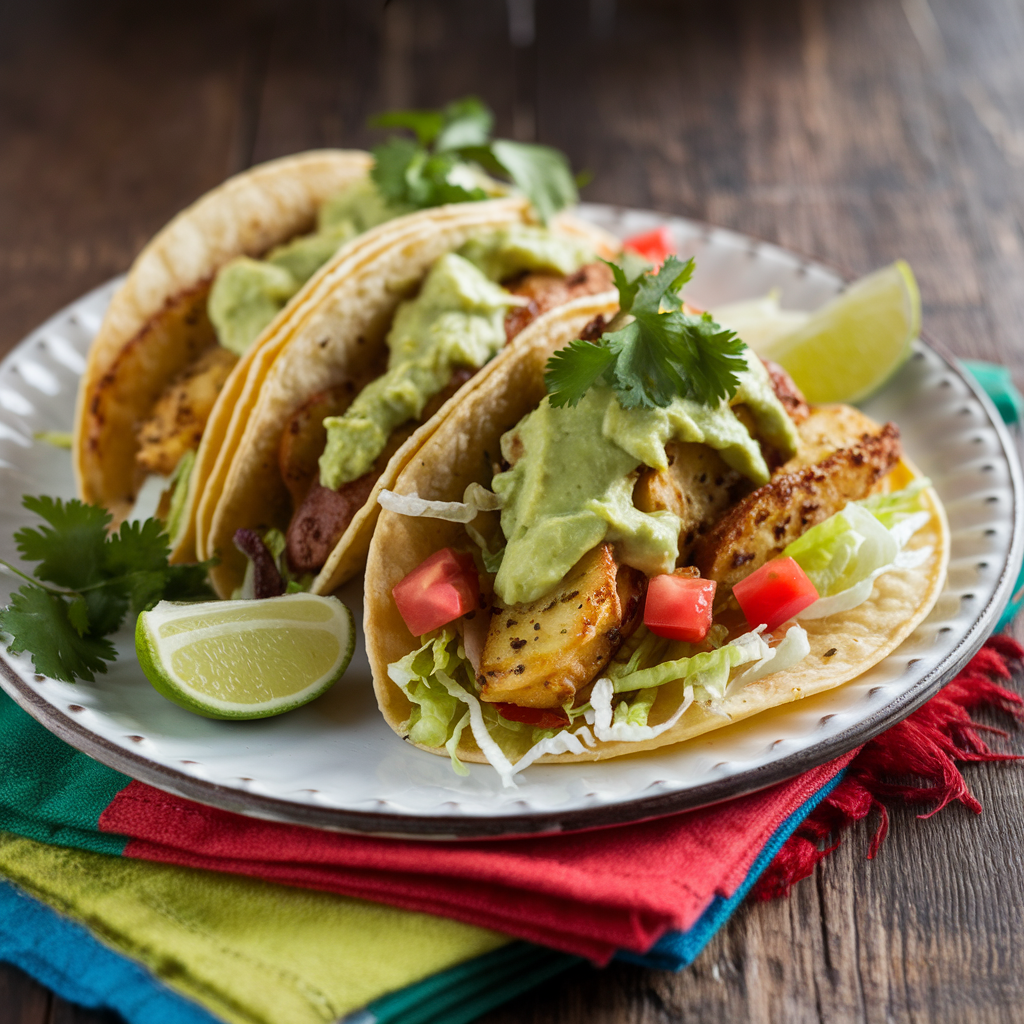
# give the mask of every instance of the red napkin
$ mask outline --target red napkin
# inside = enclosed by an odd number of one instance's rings
[[[689,929],[716,895],[730,896],[743,881],[757,855],[779,826],[852,760],[852,753],[788,782],[729,803],[653,821],[583,833],[511,840],[446,843],[361,837],[251,819],[182,799],[134,781],[117,795],[100,818],[100,830],[133,837],[123,852],[125,856],[248,875],[290,885],[324,890],[460,919],[605,963],[620,948],[644,953],[665,931]]]

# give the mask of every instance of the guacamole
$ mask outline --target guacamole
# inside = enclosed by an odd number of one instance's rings
[[[482,367],[505,342],[504,315],[514,298],[459,255],[450,253],[440,258],[430,271],[417,298],[400,304],[386,342],[390,350],[388,370],[362,390],[342,416],[326,417],[327,443],[320,461],[320,479],[323,486],[334,489],[368,472],[394,429],[411,419],[418,419],[428,400],[446,386],[456,366]]]
[[[457,367],[481,367],[495,355],[505,343],[505,311],[518,300],[496,283],[525,271],[570,273],[594,257],[592,246],[576,238],[556,235],[544,228],[519,226],[484,234],[438,260],[428,274],[417,298],[400,304],[386,340],[390,359],[386,373],[363,389],[342,416],[326,418],[327,444],[320,461],[320,482],[332,490],[368,472],[394,429],[420,416],[427,402],[445,387]]]
[[[325,202],[318,214],[318,230],[277,247],[260,260],[244,256],[229,261],[216,275],[208,301],[208,311],[221,345],[241,356],[252,342],[310,277],[345,243],[365,231],[411,210],[386,203],[371,180],[353,184]]]
[[[680,520],[671,512],[643,513],[633,506],[634,471],[644,464],[657,469],[666,469],[665,444],[670,440],[704,443],[719,451],[724,461],[757,484],[766,483],[770,475],[759,447],[725,401],[711,407],[687,398],[675,398],[666,409],[623,409],[610,386],[593,386],[575,407],[553,408],[547,398],[502,439],[502,453],[513,468],[494,477],[492,489],[504,498],[500,524],[508,543],[495,582],[495,592],[506,605],[535,601],[556,585],[583,555],[604,540],[616,544],[621,560],[651,575],[673,571],[677,557]],[[746,403],[762,432],[788,454],[794,454],[799,443],[794,427],[772,390],[766,370],[751,356],[732,404]]]

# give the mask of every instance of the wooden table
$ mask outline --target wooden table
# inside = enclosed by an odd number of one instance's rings
[[[582,0],[517,0],[392,0],[385,9],[369,0],[158,4],[3,2],[0,37],[0,353],[51,312],[125,268],[151,233],[199,194],[251,163],[313,146],[369,146],[368,113],[403,105],[433,106],[466,93],[481,94],[497,112],[499,134],[555,144],[595,176],[586,198],[685,214],[778,241],[857,275],[901,256],[910,260],[921,284],[927,329],[957,354],[1006,361],[1024,379],[1024,8],[1010,0],[746,0],[695,2]],[[745,907],[688,971],[675,975],[622,966],[577,970],[487,1016],[487,1022],[827,1021],[1010,1021],[1024,1014],[1024,857],[1024,773],[1012,764],[968,768],[967,777],[986,809],[979,819],[956,806],[926,823],[899,809],[880,857],[865,861],[869,825],[852,831],[841,849],[784,901]],[[69,1007],[13,969],[0,968],[0,1023],[82,1023],[113,1019]]]

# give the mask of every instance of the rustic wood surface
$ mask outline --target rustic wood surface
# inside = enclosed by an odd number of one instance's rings
[[[778,241],[858,275],[902,255],[912,262],[922,288],[927,329],[957,354],[1006,361],[1024,384],[1024,240],[1024,8],[1014,0],[540,0],[412,0],[329,2],[54,3],[1,1],[0,16],[0,354],[56,309],[127,267],[136,250],[175,212],[223,178],[255,161],[319,145],[367,146],[375,137],[364,125],[369,112],[402,105],[433,105],[473,91],[497,111],[499,133],[554,144],[595,175],[586,197],[692,216]],[[486,1022],[1013,1021],[1024,1016],[1024,772],[1012,764],[968,768],[966,772],[986,811],[978,818],[957,806],[926,822],[900,809],[879,858],[864,860],[870,825],[853,830],[833,857],[783,901],[744,907],[688,971],[675,975],[622,966],[576,970],[488,1015]],[[0,1023],[96,1024],[117,1018],[68,1006],[14,969],[0,967]]]

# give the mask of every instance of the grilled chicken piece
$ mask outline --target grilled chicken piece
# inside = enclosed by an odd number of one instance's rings
[[[847,503],[867,496],[882,477],[896,464],[901,452],[898,428],[890,422],[874,434],[866,434],[852,446],[840,449],[819,463],[779,475],[735,505],[719,523],[697,543],[692,560],[703,576],[730,587],[782,552],[785,547],[808,529],[842,509]]]
[[[207,349],[169,384],[154,406],[149,418],[142,425],[138,434],[139,449],[136,455],[137,463],[151,473],[166,476],[171,475],[185,451],[198,449],[205,426],[219,393],[238,359],[236,355],[217,344]]]
[[[357,392],[357,383],[347,379],[339,385],[314,395],[295,411],[289,419],[282,434],[278,456],[279,468],[282,478],[290,493],[294,508],[299,508],[319,474],[319,459],[325,448],[327,433],[322,421],[329,416],[341,415],[351,402]]]
[[[504,608],[496,605],[480,663],[481,699],[493,703],[506,703],[535,708],[554,708],[574,699],[577,692],[592,681],[638,624],[646,579],[638,570],[616,564],[609,544],[603,544],[587,553],[570,571],[557,590],[532,603]]]
[[[665,446],[669,468],[664,471],[644,467],[634,488],[633,503],[640,511],[649,512],[668,510],[680,517],[679,558],[685,562],[689,557],[696,539],[710,528],[734,500],[733,489],[740,480],[740,474],[728,467],[716,451],[704,444],[672,441]]]
[[[586,264],[568,277],[553,274],[529,273],[510,286],[508,290],[513,294],[529,298],[529,305],[513,307],[508,313],[505,320],[506,338],[510,341],[530,323],[545,312],[584,295],[597,294],[612,288],[612,277],[610,269],[603,263]]]

